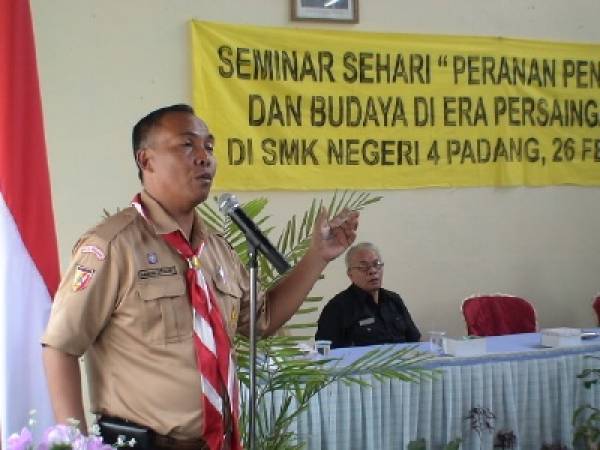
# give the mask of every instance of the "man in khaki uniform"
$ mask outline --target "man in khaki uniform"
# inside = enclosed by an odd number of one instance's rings
[[[134,154],[143,188],[134,206],[115,214],[84,235],[75,246],[72,261],[64,276],[55,299],[50,320],[43,339],[44,359],[55,416],[60,423],[72,417],[80,421],[82,430],[86,428],[82,402],[78,357],[87,351],[93,413],[118,418],[152,429],[157,437],[152,448],[204,448],[201,380],[193,340],[192,308],[186,282],[187,263],[160,235],[179,230],[194,248],[204,242],[201,265],[207,284],[214,294],[227,332],[231,339],[236,332],[247,333],[249,326],[249,278],[237,256],[221,235],[208,231],[194,209],[208,197],[215,172],[214,139],[204,122],[185,104],[155,110],[137,123],[133,133]],[[358,213],[345,211],[328,222],[323,211],[318,217],[310,247],[305,256],[279,283],[260,298],[257,329],[264,335],[272,334],[295,313],[329,261],[340,255],[355,240]]]

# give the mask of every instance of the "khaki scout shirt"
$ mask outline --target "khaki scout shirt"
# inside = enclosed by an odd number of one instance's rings
[[[196,438],[202,435],[201,385],[192,336],[192,311],[185,278],[187,263],[158,235],[180,229],[175,222],[150,195],[143,191],[142,200],[148,221],[133,208],[126,209],[112,216],[83,236],[75,246],[73,259],[59,287],[42,343],[72,355],[81,356],[86,350],[93,412],[124,418],[149,427],[159,433],[181,439]],[[203,272],[217,299],[230,337],[237,331],[247,334],[249,327],[249,280],[246,271],[235,253],[221,235],[209,232],[197,215],[193,224],[191,242],[195,249],[204,238],[205,247],[201,255]],[[267,313],[261,310],[257,327],[259,331],[266,326]]]

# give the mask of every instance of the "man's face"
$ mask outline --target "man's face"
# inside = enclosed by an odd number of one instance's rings
[[[380,265],[381,262],[380,257],[376,252],[370,249],[360,249],[353,254],[350,260],[350,266],[347,273],[351,281],[360,288],[368,292],[375,292],[382,286],[383,272],[383,265]]]
[[[207,126],[202,120],[192,114],[184,112],[171,112],[164,115],[159,124],[149,132],[146,148],[143,149],[144,184],[159,192],[161,200],[167,203],[164,207],[183,208],[192,208],[205,200],[208,196],[216,170],[216,161],[213,153],[214,139]]]

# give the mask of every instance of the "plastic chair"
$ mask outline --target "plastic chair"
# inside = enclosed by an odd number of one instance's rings
[[[533,332],[537,331],[537,323],[535,310],[530,302],[522,298],[510,295],[498,294],[477,295],[466,298],[462,304],[462,311],[467,327],[468,335],[485,336],[494,336]]]
[[[596,313],[597,317],[598,324],[600,327],[600,291],[599,294],[598,292],[593,300],[592,306]]]

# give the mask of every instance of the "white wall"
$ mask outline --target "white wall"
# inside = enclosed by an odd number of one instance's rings
[[[103,207],[112,210],[127,203],[139,188],[130,148],[130,128],[136,120],[153,108],[182,101],[191,103],[191,73],[188,22],[192,18],[233,23],[290,27],[323,27],[372,31],[499,36],[600,43],[600,3],[596,0],[426,0],[406,2],[395,0],[360,0],[360,25],[341,25],[290,23],[289,0],[50,0],[32,0],[55,211],[62,267],[67,264],[71,247],[81,232],[101,219]],[[534,300],[541,326],[590,326],[596,322],[589,301],[600,288],[599,188],[557,186],[544,188],[475,188],[384,191],[384,200],[363,213],[359,239],[373,241],[382,248],[386,264],[386,287],[401,293],[421,330],[444,329],[455,335],[465,330],[459,311],[461,299],[474,292],[511,292]],[[238,195],[242,199],[264,194],[270,199],[269,210],[280,221],[308,206],[312,196],[330,196],[326,193],[277,192]],[[347,285],[341,259],[332,264],[314,292],[329,297]]]

